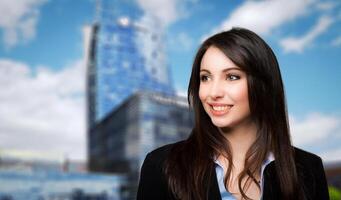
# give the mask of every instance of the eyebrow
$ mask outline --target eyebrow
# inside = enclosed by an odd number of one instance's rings
[[[232,70],[236,70],[243,71],[241,69],[236,67],[231,67],[233,68],[226,68],[222,70],[222,72],[226,72]],[[210,73],[210,71],[206,69],[201,69],[200,72],[206,72]]]

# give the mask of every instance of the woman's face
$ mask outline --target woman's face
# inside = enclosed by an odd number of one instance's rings
[[[199,97],[205,110],[211,119],[214,125],[220,128],[234,128],[241,125],[245,125],[249,122],[250,114],[248,95],[247,77],[245,72],[243,71],[237,66],[222,52],[217,48],[211,45],[205,53],[201,61],[200,70],[200,76]]]

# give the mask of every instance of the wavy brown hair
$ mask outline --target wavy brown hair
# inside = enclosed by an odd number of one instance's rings
[[[200,66],[202,58],[208,48],[213,46],[221,50],[224,54],[247,74],[247,79],[251,117],[257,126],[257,132],[256,139],[247,152],[244,165],[244,170],[240,173],[238,181],[239,191],[244,199],[250,199],[244,192],[253,181],[260,190],[260,186],[253,175],[260,171],[262,164],[269,152],[274,153],[276,173],[283,199],[299,199],[298,179],[294,159],[294,150],[291,144],[283,83],[278,63],[274,53],[264,40],[252,31],[241,28],[235,28],[212,36],[203,42],[196,54],[193,65],[188,90],[188,101],[195,114],[195,125],[188,139],[174,147],[166,161],[164,169],[169,189],[176,199],[187,200],[208,200],[208,184],[213,178],[214,162],[213,158],[218,155],[222,155],[229,161],[227,173],[224,179],[225,186],[230,177],[232,166],[232,156],[229,143],[213,124],[205,111],[199,98],[200,74]],[[242,180],[246,177],[246,181],[242,186]]]

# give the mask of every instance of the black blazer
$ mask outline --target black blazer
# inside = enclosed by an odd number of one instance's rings
[[[168,190],[168,186],[162,168],[163,168],[163,164],[170,150],[175,144],[171,144],[159,148],[147,154],[141,169],[140,179],[137,196],[137,200],[170,200],[174,199],[172,194]],[[327,183],[321,158],[311,153],[295,148],[295,160],[297,168],[297,171],[300,183],[303,187],[307,200],[328,200],[329,198]],[[275,161],[273,161],[267,165],[264,171],[264,177],[263,200],[278,200],[282,199],[281,196],[279,184],[276,178]],[[221,198],[217,181],[215,170],[213,170],[213,176],[212,180],[209,184],[209,200],[221,200]]]

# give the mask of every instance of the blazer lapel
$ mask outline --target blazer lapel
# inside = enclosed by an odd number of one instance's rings
[[[275,167],[275,161],[273,161],[268,165],[266,167],[263,174],[264,178],[264,185],[262,199],[263,200],[281,199],[280,196],[280,192],[279,183],[277,179],[277,175]]]
[[[214,167],[212,167],[211,171],[212,177],[211,175],[209,186],[208,185],[209,189],[208,194],[210,198],[208,199],[213,200],[221,200],[221,197],[218,184],[216,172]]]

